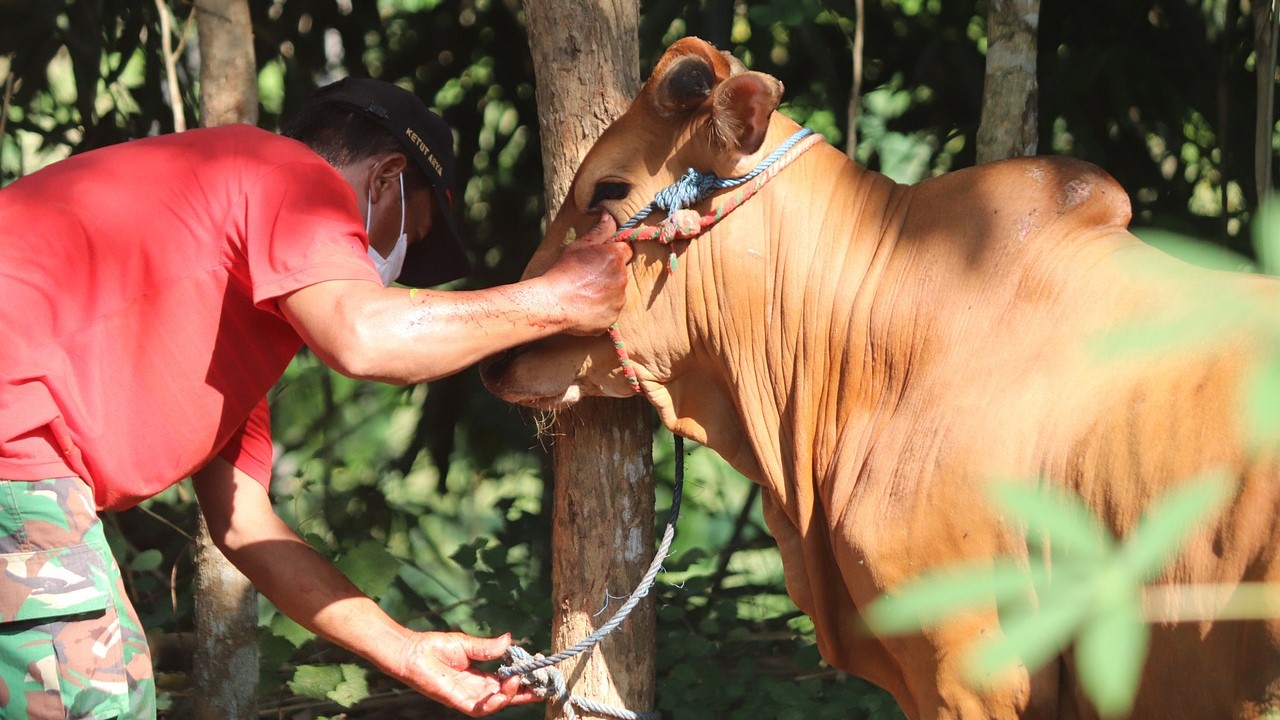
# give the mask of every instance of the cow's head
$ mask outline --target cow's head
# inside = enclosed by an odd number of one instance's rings
[[[746,70],[738,60],[695,38],[684,38],[669,48],[629,109],[606,130],[585,157],[562,206],[526,270],[525,278],[540,275],[557,258],[570,231],[581,236],[594,225],[601,210],[609,212],[621,226],[690,168],[734,178],[749,171],[798,126],[774,112],[782,92],[782,83],[767,75]],[[713,418],[729,411],[724,379],[709,360],[716,352],[706,326],[717,322],[717,284],[731,282],[719,252],[713,260],[705,236],[667,246],[654,242],[637,242],[631,268],[633,278],[619,325],[644,390],[668,427],[695,440],[714,445]],[[486,363],[482,370],[489,389],[510,402],[551,409],[566,407],[585,395],[620,397],[633,396],[609,337],[558,336],[516,350]],[[679,258],[679,269],[668,274],[667,265],[671,252]],[[715,231],[733,234],[727,222]],[[699,205],[705,211],[713,201]]]

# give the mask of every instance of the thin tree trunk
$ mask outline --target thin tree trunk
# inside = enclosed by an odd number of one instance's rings
[[[1272,158],[1273,151],[1272,146],[1274,119],[1275,78],[1277,58],[1276,39],[1277,24],[1275,0],[1255,0],[1253,7],[1255,38],[1257,109],[1255,128],[1255,179],[1257,196],[1259,205],[1266,201],[1271,192]]]
[[[847,109],[847,132],[846,155],[851,159],[855,158],[858,140],[857,135],[857,120],[860,110],[863,76],[865,27],[865,11],[864,0],[855,0],[855,26],[854,35],[851,42],[852,64],[852,87]]]
[[[599,612],[608,597],[628,594],[643,574],[653,550],[652,438],[647,407],[639,400],[588,399],[559,417],[554,430],[553,593],[552,650],[573,646],[611,616]],[[568,191],[575,170],[592,143],[638,92],[638,44],[639,4],[637,0],[528,0],[524,5],[536,79],[547,205],[552,216]],[[652,603],[641,603],[622,626],[585,658],[560,665],[574,694],[633,710],[652,708],[654,688],[655,619]],[[548,718],[563,717],[555,708],[548,709]]]
[[[992,0],[988,17],[986,75],[981,120],[977,136],[977,162],[982,163],[1010,157],[1035,155],[1038,136],[1037,104],[1038,100],[1037,65],[1037,39],[1039,15],[1039,0]]]
[[[212,542],[202,516],[197,543],[195,609],[196,619],[196,654],[193,660],[195,683],[195,720],[249,720],[257,717],[257,691],[259,671],[257,636],[257,594],[250,582],[226,559]],[[256,123],[258,102],[252,32],[247,0],[202,0],[196,6],[201,63],[200,78],[201,126],[208,127],[239,122]]]

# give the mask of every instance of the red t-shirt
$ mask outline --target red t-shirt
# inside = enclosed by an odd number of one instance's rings
[[[380,280],[366,253],[367,242],[352,188],[334,169],[302,144],[247,125],[198,130],[130,142],[77,155],[21,179],[0,190],[0,479],[25,480],[76,475],[91,483],[100,509],[123,509],[157,493],[202,467],[218,453],[267,486],[273,454],[265,396],[302,344],[280,313],[276,299],[302,287],[333,279]]]

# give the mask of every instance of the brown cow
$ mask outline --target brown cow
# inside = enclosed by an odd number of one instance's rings
[[[699,237],[669,246],[636,242],[630,298],[618,323],[643,389],[668,428],[714,449],[762,487],[766,517],[781,550],[789,595],[815,622],[821,654],[832,665],[888,688],[910,718],[1089,718],[1095,713],[1080,693],[1069,658],[994,691],[976,692],[961,682],[960,658],[975,638],[1001,632],[994,606],[911,637],[868,636],[858,610],[930,568],[1030,552],[1020,529],[991,510],[984,485],[993,477],[1045,478],[1079,494],[1113,531],[1123,537],[1153,498],[1202,470],[1225,466],[1240,480],[1235,496],[1213,524],[1190,541],[1160,581],[1199,584],[1280,580],[1278,444],[1245,452],[1237,413],[1240,382],[1273,348],[1255,315],[1221,315],[1218,332],[1197,334],[1175,350],[1104,357],[1096,339],[1131,325],[1180,321],[1225,299],[1280,308],[1280,284],[1268,278],[1196,269],[1139,242],[1126,229],[1131,212],[1123,189],[1094,166],[1063,158],[1025,159],[982,165],[905,187],[860,167],[821,143],[781,171],[751,199]],[[776,110],[782,86],[695,39],[683,39],[669,49],[631,107],[595,143],[526,275],[537,275],[551,263],[569,229],[584,234],[601,208],[623,223],[690,167],[736,178],[798,129]],[[1133,715],[1142,718],[1252,718],[1280,709],[1280,623],[1204,622],[1155,627]],[[632,395],[608,339],[563,336],[489,362],[483,370],[489,387],[504,399],[541,408],[563,408],[584,395]],[[723,197],[698,204],[704,213]],[[669,251],[680,261],[668,272]]]

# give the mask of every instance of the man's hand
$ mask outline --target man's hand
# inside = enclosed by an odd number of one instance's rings
[[[502,679],[493,674],[483,672],[472,667],[472,662],[495,660],[502,656],[511,643],[509,635],[488,639],[474,637],[460,633],[428,633],[413,633],[406,649],[400,679],[413,689],[472,717],[488,715],[510,706],[537,702],[542,699],[529,690],[522,688],[519,676]]]
[[[564,332],[579,335],[593,335],[605,331],[618,317],[625,302],[625,292],[628,280],[626,265],[632,255],[630,244],[611,241],[616,231],[616,222],[606,213],[592,230],[580,239],[567,245],[561,255],[544,275],[572,323]]]

